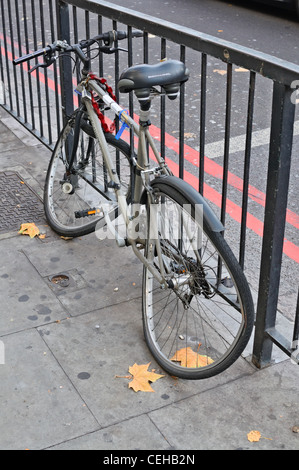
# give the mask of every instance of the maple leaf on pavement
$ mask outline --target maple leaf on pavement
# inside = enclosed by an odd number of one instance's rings
[[[160,378],[165,376],[147,370],[150,364],[150,363],[142,365],[137,365],[136,362],[133,366],[129,367],[129,373],[133,376],[133,380],[128,384],[129,388],[132,388],[135,392],[140,391],[150,392],[154,392],[154,391],[148,382],[154,382]]]
[[[186,347],[188,348],[183,348],[177,351],[171,359],[172,361],[181,362],[181,366],[184,367],[192,368],[199,367],[203,367],[214,362],[211,358],[205,355],[201,355],[196,352],[193,351],[191,347]]]
[[[40,232],[37,226],[33,223],[24,223],[23,225],[22,223],[18,233],[25,235],[29,235],[31,237],[29,238],[34,238],[37,234],[38,236]]]

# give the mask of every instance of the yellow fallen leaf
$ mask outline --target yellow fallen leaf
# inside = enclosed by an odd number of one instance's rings
[[[196,136],[196,134],[190,132],[186,132],[185,134],[184,132],[184,137],[187,138],[195,138]]]
[[[47,234],[40,234],[38,237],[41,239],[45,239],[46,235]]]
[[[214,362],[211,358],[205,355],[201,355],[196,352],[193,351],[191,347],[186,347],[188,348],[183,348],[177,351],[171,359],[172,361],[181,362],[181,366],[184,367],[192,368],[197,367],[203,367],[208,365]]]
[[[31,237],[29,238],[33,238],[38,235],[39,235],[40,232],[37,226],[33,223],[24,223],[23,225],[22,223],[18,233],[25,235],[29,235]]]
[[[133,375],[133,380],[128,384],[129,388],[132,388],[135,392],[139,391],[150,392],[154,392],[154,391],[148,382],[154,382],[160,378],[165,376],[153,372],[148,370],[150,363],[142,365],[137,365],[136,362],[133,366],[129,367],[129,373]]]
[[[260,432],[256,430],[254,430],[250,431],[247,435],[248,441],[253,442],[257,442],[259,441],[261,437],[261,433]]]
[[[216,69],[215,69],[212,71],[221,75],[224,75],[228,72],[226,70]]]
[[[248,72],[249,70],[245,68],[241,67],[239,67],[235,69],[235,72]]]

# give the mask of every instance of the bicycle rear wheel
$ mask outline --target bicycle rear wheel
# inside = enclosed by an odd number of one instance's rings
[[[254,313],[252,299],[249,287],[241,268],[221,233],[211,231],[205,221],[201,222],[194,200],[190,200],[186,192],[175,189],[161,180],[153,184],[155,198],[154,217],[158,228],[157,237],[153,233],[153,219],[149,226],[145,252],[148,261],[154,265],[159,271],[163,271],[169,287],[163,289],[147,267],[143,269],[143,320],[145,339],[153,355],[162,368],[172,375],[186,379],[200,379],[207,378],[222,372],[240,356],[248,341],[252,330]],[[162,268],[155,238],[158,238],[161,250]]]
[[[99,211],[103,205],[110,211],[112,218],[117,216],[117,203],[113,189],[109,187],[109,179],[107,170],[104,163],[102,151],[91,126],[83,117],[77,125],[79,126],[78,134],[75,133],[77,111],[68,122],[59,137],[50,161],[45,182],[44,197],[44,206],[47,219],[52,229],[62,236],[73,237],[83,236],[95,230],[96,226],[103,218],[103,212]],[[128,144],[121,140],[117,140],[112,134],[105,134],[110,153],[118,173],[124,194],[129,201],[131,193],[131,177],[130,148]],[[69,165],[74,145],[76,148],[72,169]]]

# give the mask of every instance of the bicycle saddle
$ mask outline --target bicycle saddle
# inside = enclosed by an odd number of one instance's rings
[[[177,60],[166,60],[154,65],[142,64],[129,67],[121,74],[118,84],[118,88],[121,93],[127,93],[134,90],[138,99],[145,100],[149,98],[150,88],[157,86],[161,86],[169,97],[170,99],[174,99],[178,93],[180,84],[188,80],[189,76],[189,72],[184,63]]]

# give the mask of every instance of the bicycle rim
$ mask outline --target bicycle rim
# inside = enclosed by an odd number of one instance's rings
[[[146,252],[147,259],[160,271],[164,271],[169,287],[164,289],[145,266],[143,278],[143,315],[145,338],[150,349],[159,364],[172,375],[187,379],[198,379],[210,377],[223,371],[233,363],[241,354],[249,339],[253,323],[253,307],[251,295],[245,278],[234,256],[220,233],[205,233],[202,228],[202,224],[195,212],[195,207],[182,196],[165,185],[156,192],[155,216],[157,225],[163,263],[161,268],[153,234],[148,233]]]
[[[68,163],[71,153],[75,122],[72,118],[63,130],[56,145],[49,165],[44,192],[44,201],[46,216],[51,227],[60,235],[76,237],[92,232],[103,218],[102,208],[111,214],[117,215],[117,203],[113,189],[109,187],[109,176],[104,163],[102,151],[98,142],[93,136],[93,132],[87,133],[86,126],[80,128],[78,143],[73,168],[69,172]],[[125,142],[116,140],[114,136],[106,133],[106,139],[115,168],[119,175],[125,197],[130,198],[130,183],[131,173],[129,147]]]

